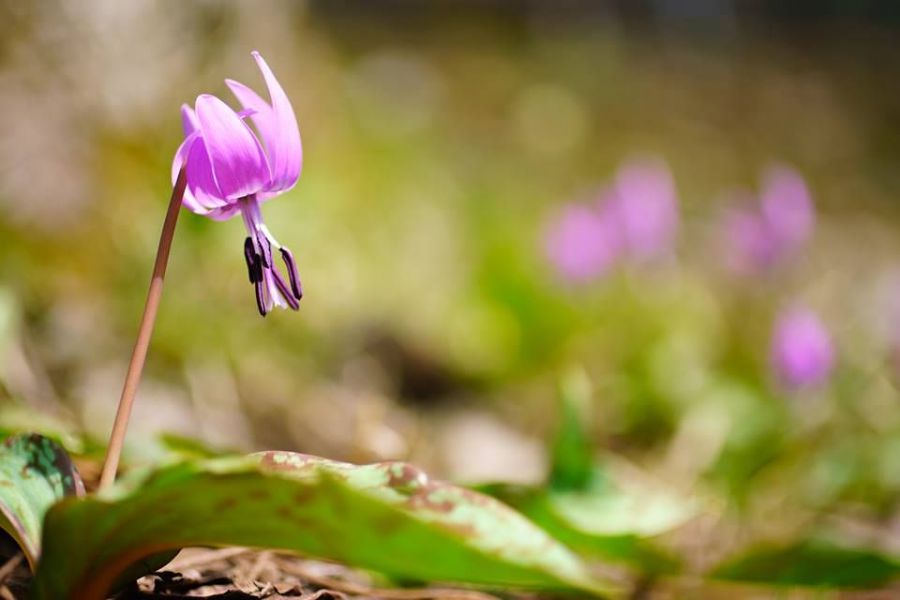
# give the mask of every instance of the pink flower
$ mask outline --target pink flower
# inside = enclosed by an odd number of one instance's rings
[[[664,162],[656,159],[643,159],[627,163],[619,170],[610,202],[616,215],[622,239],[623,250],[634,260],[643,261],[658,258],[670,253],[676,237],[679,224],[678,199],[672,176]]]
[[[813,234],[815,220],[815,213],[810,193],[803,178],[793,170],[782,166],[771,168],[765,177],[758,208],[745,200],[726,212],[722,229],[729,267],[741,272],[761,272],[773,268],[798,252]]]
[[[570,203],[550,222],[545,240],[546,255],[563,278],[573,283],[582,283],[603,275],[618,261],[629,260],[644,262],[661,257],[671,252],[677,232],[679,220],[677,197],[671,175],[663,161],[644,159],[625,164],[619,171],[613,186],[599,194],[599,200],[593,204],[581,203]]]
[[[830,335],[823,324],[814,312],[802,307],[794,307],[781,315],[777,321],[772,339],[771,358],[774,371],[781,382],[792,389],[796,389],[819,386],[826,382],[832,370],[834,362],[834,350]]]
[[[590,205],[578,203],[572,203],[565,206],[561,212],[549,225],[545,239],[545,250],[548,258],[563,278],[571,283],[583,283],[602,275],[616,260],[619,250],[619,239],[615,225],[610,218]]]
[[[240,212],[248,232],[244,248],[250,281],[254,284],[259,312],[264,316],[276,306],[298,309],[302,291],[293,255],[272,236],[262,219],[260,204],[292,188],[298,180],[302,165],[302,148],[298,126],[290,101],[265,61],[258,52],[252,52],[267,85],[270,103],[246,86],[234,80],[225,80],[243,108],[236,112],[220,99],[206,93],[197,97],[194,108],[184,104],[181,109],[185,138],[174,158],[172,168],[173,183],[183,167],[186,171],[187,185],[183,205],[193,212],[217,220],[229,219]],[[275,267],[272,257],[272,246],[279,251],[288,273],[289,285]],[[255,131],[246,122],[249,117]]]
[[[727,248],[726,258],[728,262],[728,266],[735,271],[743,273],[761,272],[768,269],[777,263],[779,249],[773,238],[771,231],[767,223],[757,212],[746,206],[740,206],[729,209],[725,214],[722,230],[723,241]]]
[[[815,215],[811,196],[807,186],[801,175],[792,169],[782,166],[770,168],[765,177],[761,198],[761,213],[775,242],[782,253],[790,253],[802,246],[813,234]]]

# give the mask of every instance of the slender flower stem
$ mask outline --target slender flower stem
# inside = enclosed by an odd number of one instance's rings
[[[99,486],[101,490],[114,482],[136,391],[140,380],[162,292],[165,274],[173,236],[186,185],[186,173],[183,167],[176,180],[162,230],[144,311],[122,391],[103,467]]]

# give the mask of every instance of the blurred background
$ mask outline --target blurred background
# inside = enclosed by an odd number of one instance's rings
[[[305,168],[296,188],[262,207],[268,227],[295,254],[306,293],[300,311],[258,316],[242,259],[244,229],[240,219],[219,223],[182,211],[162,305],[130,432],[126,458],[132,466],[159,460],[176,451],[292,449],[350,461],[411,460],[452,481],[542,484],[561,413],[559,386],[574,378],[583,400],[578,418],[599,455],[720,512],[734,511],[755,535],[787,531],[826,518],[877,536],[900,530],[900,210],[900,44],[900,11],[894,2],[793,2],[722,0],[571,1],[198,2],[89,0],[77,2],[0,2],[0,427],[57,432],[75,451],[98,455],[108,435],[143,304],[170,187],[170,161],[181,140],[179,105],[209,91],[236,105],[222,80],[228,77],[265,90],[249,51],[261,50],[291,98],[304,142]]]

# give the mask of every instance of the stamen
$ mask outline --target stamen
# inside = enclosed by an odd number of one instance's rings
[[[247,237],[244,246],[244,254],[248,269],[248,275],[251,283],[255,283],[261,281],[262,277],[262,271],[259,258],[255,251],[251,237]]]
[[[295,311],[299,309],[299,301],[291,293],[291,292],[279,271],[272,269],[271,273],[276,286],[281,295],[291,308]]]
[[[267,312],[265,304],[265,299],[263,293],[262,281],[258,281],[254,283],[255,287],[255,296],[258,309],[259,312],[262,317],[266,316]]]
[[[302,299],[302,286],[300,280],[298,271],[292,253],[285,247],[280,247],[279,249],[284,263],[287,269],[290,283],[291,289],[295,298],[298,300]]]
[[[250,281],[254,284],[257,307],[261,315],[265,316],[276,306],[298,310],[302,294],[302,288],[294,259],[289,250],[280,245],[263,222],[257,198],[251,194],[240,199],[240,210],[249,235],[245,240],[244,253]],[[279,250],[288,272],[288,283],[283,275],[275,268],[272,251],[273,247]]]
[[[269,242],[264,235],[257,231],[256,236],[257,244],[260,249],[260,254],[262,261],[262,265],[267,268],[271,268],[273,263],[272,260],[271,248]]]

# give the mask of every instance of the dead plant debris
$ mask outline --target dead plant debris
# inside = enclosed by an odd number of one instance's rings
[[[471,590],[440,588],[399,589],[379,588],[371,578],[359,572],[340,565],[305,559],[269,551],[255,551],[243,548],[207,549],[192,548],[182,551],[164,570],[142,578],[115,596],[113,600],[169,600],[183,598],[207,598],[213,600],[297,599],[310,600],[499,600],[497,596]]]

